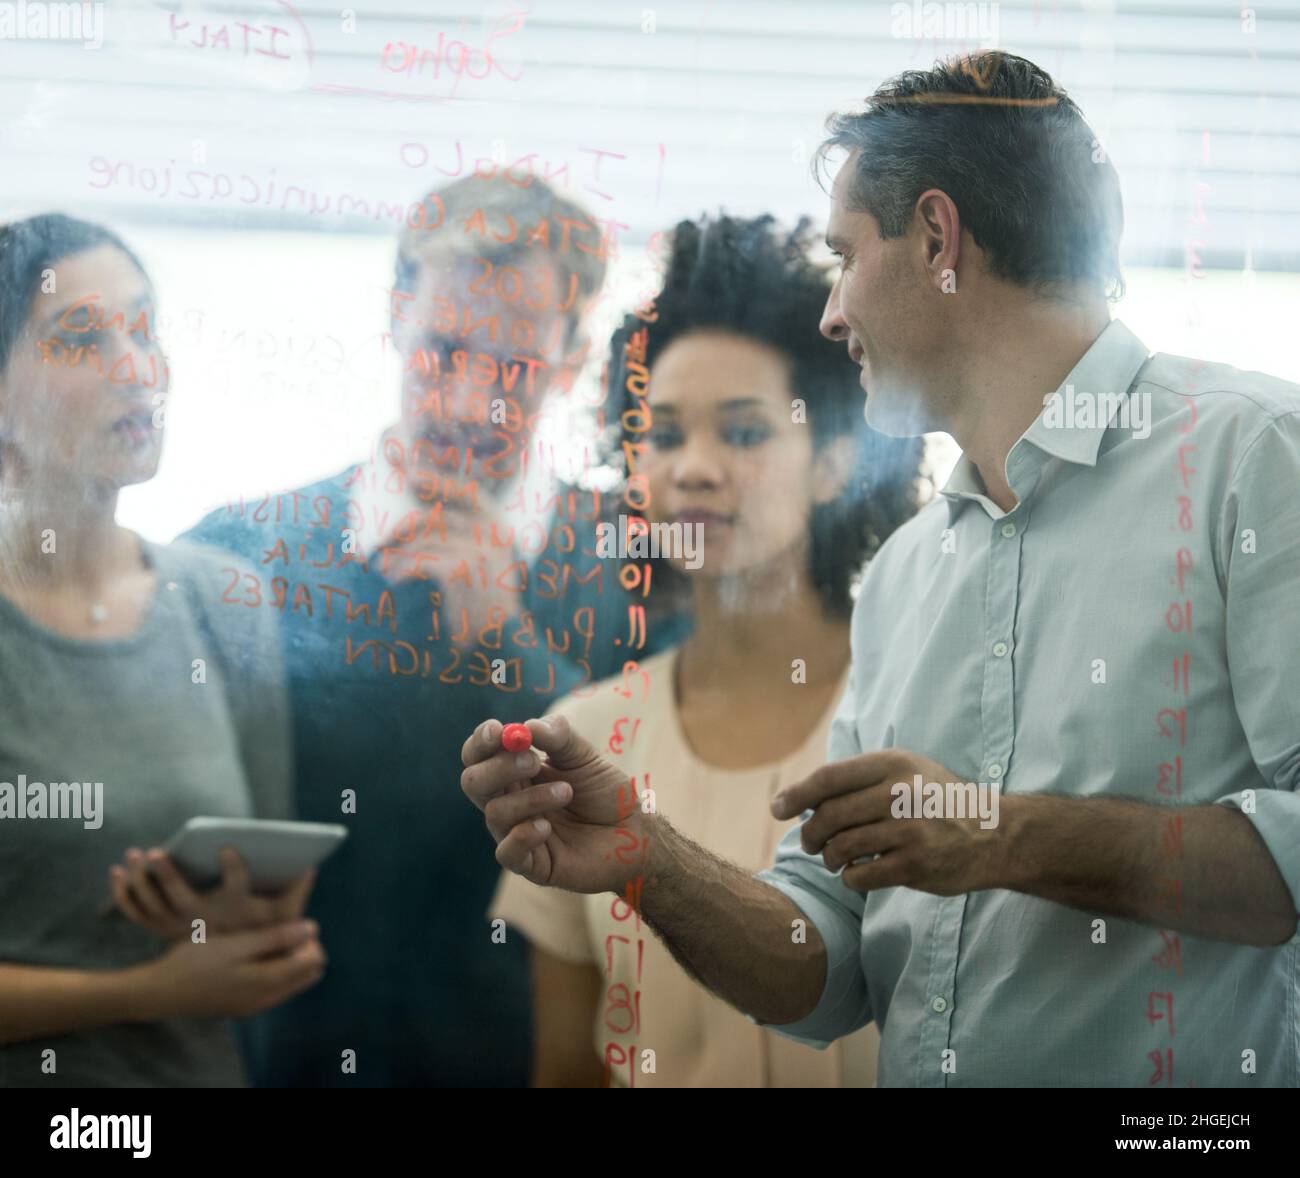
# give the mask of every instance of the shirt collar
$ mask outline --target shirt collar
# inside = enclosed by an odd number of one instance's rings
[[[1103,438],[1113,418],[1076,426],[1071,406],[1077,393],[1100,394],[1126,394],[1150,355],[1145,345],[1126,325],[1116,318],[1107,325],[1059,386],[1053,396],[1045,397],[1042,411],[1017,442],[1008,457],[1008,471],[1022,443],[1027,442],[1044,453],[1068,462],[1095,467]],[[975,464],[963,452],[940,493],[948,500],[950,524],[970,498],[989,502]],[[1119,412],[1117,399],[1115,413]]]

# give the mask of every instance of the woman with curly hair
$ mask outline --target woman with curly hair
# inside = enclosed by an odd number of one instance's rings
[[[771,818],[770,797],[824,763],[831,717],[848,679],[851,590],[866,561],[917,508],[924,481],[920,439],[888,439],[865,426],[858,365],[817,329],[832,284],[827,269],[812,261],[809,222],[783,234],[772,217],[723,218],[678,224],[662,289],[646,321],[629,315],[611,342],[609,419],[641,428],[614,438],[618,454],[632,454],[651,526],[680,525],[677,535],[703,538],[702,552],[677,551],[652,560],[650,627],[686,614],[690,631],[679,645],[644,660],[622,677],[561,701],[552,708],[629,773],[683,834],[753,872],[767,866],[788,824]],[[531,943],[536,1027],[533,1083],[539,1086],[829,1087],[873,1085],[878,1036],[872,1025],[820,1053],[763,1029],[695,983],[620,900],[540,888],[507,871],[489,913],[519,929]],[[636,364],[649,372],[648,388],[635,380]]]

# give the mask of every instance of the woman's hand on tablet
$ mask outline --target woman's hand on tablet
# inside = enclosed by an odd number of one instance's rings
[[[280,1004],[321,979],[327,959],[319,940],[315,921],[294,920],[251,931],[212,936],[204,942],[179,941],[157,960],[137,968],[138,1017],[145,1021],[170,1017],[220,1018],[245,1018]]]
[[[314,870],[307,871],[285,890],[274,897],[254,895],[244,862],[232,847],[221,850],[222,884],[202,893],[192,889],[166,853],[156,848],[145,854],[134,847],[127,852],[127,863],[110,869],[110,887],[117,908],[135,923],[168,940],[190,939],[196,920],[202,920],[208,933],[227,933],[263,928],[301,917],[317,876]]]

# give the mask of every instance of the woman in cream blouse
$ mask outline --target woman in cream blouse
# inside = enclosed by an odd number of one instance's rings
[[[688,611],[694,625],[683,645],[626,667],[623,675],[563,699],[553,708],[654,795],[655,806],[689,837],[751,871],[767,867],[787,826],[770,816],[771,795],[824,764],[831,717],[847,682],[851,585],[866,559],[918,507],[920,441],[886,439],[865,427],[859,367],[817,331],[831,284],[826,269],[811,262],[808,223],[785,235],[770,218],[722,219],[677,225],[667,272],[652,315],[628,317],[611,344],[611,420],[650,425],[617,441],[644,444],[635,463],[649,490],[648,520],[683,525],[683,536],[703,536],[702,561],[691,548],[655,562],[648,626],[669,611]],[[540,888],[507,871],[488,913],[529,938],[534,979],[535,1086],[858,1087],[874,1085],[878,1033],[872,1025],[820,1053],[762,1029],[692,980],[622,899]],[[627,387],[639,363],[650,371],[647,413]]]

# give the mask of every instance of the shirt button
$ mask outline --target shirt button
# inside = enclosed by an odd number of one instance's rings
[[[1016,525],[1012,523],[1004,523],[1001,529],[1002,535],[1007,538],[1011,538],[1015,536],[1017,531]]]
[[[936,996],[932,1002],[932,1007],[935,1012],[942,1013],[946,1010],[948,1005],[945,999],[941,996]]]
[[[996,642],[992,648],[992,651],[995,656],[999,658],[1004,657],[1008,652],[1008,645],[1004,642]]]
[[[1003,773],[1003,767],[999,764],[994,763],[988,767],[987,773],[990,779],[994,781],[999,780]]]

